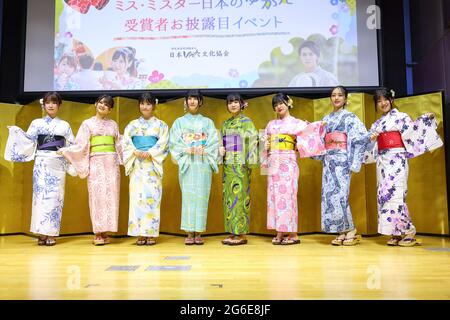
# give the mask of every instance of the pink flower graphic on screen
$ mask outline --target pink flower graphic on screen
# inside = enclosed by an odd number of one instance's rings
[[[336,35],[338,32],[338,26],[336,25],[332,25],[329,30],[330,31],[332,35]]]
[[[229,69],[229,72],[228,73],[230,77],[235,78],[239,77],[239,73],[237,69]]]
[[[73,9],[81,13],[82,14],[86,14],[89,10],[91,6],[94,6],[96,9],[101,10],[108,4],[109,0],[64,0],[66,4],[70,6]]]
[[[148,78],[148,80],[152,83],[157,83],[163,80],[164,76],[164,74],[162,73],[160,73],[156,70],[154,70]]]

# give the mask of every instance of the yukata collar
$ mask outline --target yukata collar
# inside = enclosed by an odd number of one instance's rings
[[[46,123],[50,123],[51,121],[59,119],[57,118],[59,117],[51,118],[47,113],[43,118],[43,119]]]
[[[138,120],[139,122],[144,123],[148,123],[154,120],[155,118],[155,116],[153,116],[146,120],[143,116],[140,116]]]

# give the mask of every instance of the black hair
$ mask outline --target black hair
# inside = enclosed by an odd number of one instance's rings
[[[123,48],[118,49],[113,53],[112,60],[114,61],[118,59],[122,56],[127,63],[127,60],[130,64],[130,65],[127,69],[127,70],[132,77],[136,77],[137,75],[137,61],[135,57],[136,53],[136,49],[132,47],[125,47]]]
[[[231,93],[229,94],[228,94],[226,99],[227,101],[227,105],[234,101],[239,101],[240,107],[242,111],[246,106],[245,101],[244,101],[239,93]]]
[[[62,102],[62,99],[59,93],[55,92],[48,92],[44,95],[43,100],[43,104],[45,104],[47,102],[54,102],[61,106]]]
[[[103,64],[100,62],[95,62],[93,68],[93,70],[98,71],[102,71],[103,69]]]
[[[96,102],[94,103],[96,104],[102,101],[103,101],[103,103],[107,105],[111,108],[115,107],[114,106],[114,101],[112,97],[104,94],[97,98]]]
[[[94,58],[89,54],[84,54],[80,56],[79,55],[78,61],[82,69],[90,69],[92,66],[94,62]]]
[[[389,100],[391,104],[391,109],[396,107],[394,104],[394,98],[393,91],[385,87],[381,87],[381,88],[374,91],[373,99],[375,106],[375,110],[377,110],[377,103],[380,98],[384,98]]]
[[[272,108],[275,110],[276,105],[283,103],[287,105],[290,110],[292,107],[292,103],[291,105],[292,100],[290,98],[286,93],[278,93],[274,95],[272,99]]]
[[[318,45],[315,42],[307,40],[308,41],[304,41],[300,46],[298,50],[299,55],[301,55],[301,52],[303,48],[309,48],[316,56],[320,57],[320,49]]]
[[[348,97],[348,92],[347,88],[341,85],[337,85],[339,86],[336,86],[331,90],[330,95],[330,100],[332,94],[335,89],[339,89],[344,95],[346,100]],[[347,103],[346,101],[343,106],[344,108],[347,104]]]
[[[192,97],[196,98],[198,101],[200,107],[203,103],[203,97],[200,91],[195,89],[188,91],[187,92],[185,96],[185,102],[187,103],[189,98]]]
[[[142,94],[139,99],[139,104],[143,104],[146,103],[150,104],[154,106],[157,104],[157,99],[150,93],[146,92]]]

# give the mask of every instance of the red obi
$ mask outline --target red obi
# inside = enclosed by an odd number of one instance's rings
[[[399,131],[392,131],[388,132],[380,133],[377,140],[378,148],[379,151],[387,149],[398,148],[405,148],[404,144],[402,140],[401,135]]]
[[[328,133],[325,136],[325,147],[327,150],[338,149],[346,150],[347,148],[347,137],[346,133],[335,131],[334,132]]]

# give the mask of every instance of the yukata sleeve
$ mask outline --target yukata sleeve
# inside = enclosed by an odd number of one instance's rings
[[[70,146],[75,144],[75,137],[71,128],[69,124],[67,122],[67,129],[64,135],[65,139],[65,147]],[[77,177],[77,173],[73,165],[66,159],[66,172],[70,175],[75,177],[76,175]]]
[[[317,157],[326,154],[325,143],[325,123],[322,121],[316,121],[318,122],[309,123],[301,130],[297,132],[297,149],[301,158],[312,157]]]
[[[354,172],[359,172],[364,159],[364,155],[367,147],[370,141],[369,134],[363,123],[359,119],[356,115],[351,116],[353,117],[348,117],[346,126],[347,130],[347,151],[349,166],[350,170]]]
[[[265,146],[266,140],[266,139],[270,139],[269,138],[271,130],[270,125],[271,127],[271,123],[269,122],[264,131],[264,133],[263,137],[261,137],[259,141],[261,142],[260,145],[261,150],[260,151],[260,159],[261,169],[264,170],[268,170],[269,166],[269,150],[266,150]]]
[[[205,154],[204,156],[214,172],[217,173],[218,171],[218,165],[219,155],[218,151],[219,145],[219,139],[217,130],[214,125],[214,123],[211,119],[207,119],[207,124],[206,129],[207,139],[205,149]]]
[[[415,122],[408,115],[404,114],[397,123],[399,127],[398,128],[401,134],[409,158],[411,158],[424,154],[425,152],[434,150],[442,146],[443,144],[442,140],[436,130],[437,128],[437,121],[425,115],[420,116]]]
[[[259,164],[259,139],[258,132],[253,122],[250,120],[245,123],[243,135],[244,141],[244,150],[243,148],[245,165],[252,169],[257,168]]]
[[[86,178],[89,174],[90,143],[90,138],[91,134],[88,125],[83,121],[79,129],[73,145],[63,148],[59,149],[66,159],[72,164],[80,178]]]
[[[365,164],[375,163],[377,161],[378,155],[378,147],[377,140],[373,141],[374,142],[370,141],[370,137],[373,133],[377,133],[376,129],[377,125],[376,121],[371,127],[369,131],[369,141],[367,144],[366,149],[364,153],[364,157],[363,162]]]
[[[4,156],[5,160],[15,162],[28,162],[34,160],[36,152],[37,146],[37,127],[33,121],[26,133],[20,128],[16,126],[8,126],[9,135],[6,143]]]
[[[131,132],[133,131],[134,127],[132,123],[129,123],[126,127],[124,131],[124,135],[122,136],[121,145],[123,162],[125,169],[125,174],[128,176],[131,172],[134,166],[134,163],[136,159],[136,157],[134,153],[137,149],[135,147],[132,141]]]
[[[178,164],[180,172],[182,173],[186,172],[187,169],[190,164],[191,160],[191,154],[186,153],[186,149],[190,146],[183,140],[183,130],[181,120],[177,119],[173,124],[169,134],[169,148],[172,159]]]
[[[166,123],[161,122],[160,132],[159,133],[159,137],[157,143],[147,151],[151,156],[151,160],[154,164],[155,170],[160,177],[164,176],[163,175],[163,165],[164,161],[167,156],[168,152],[169,136],[169,129]]]

